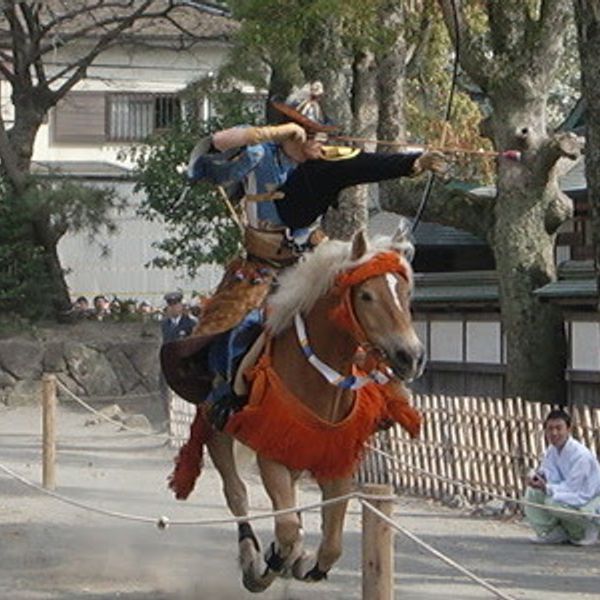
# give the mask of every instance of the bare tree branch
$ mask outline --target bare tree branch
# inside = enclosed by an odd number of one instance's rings
[[[19,6],[28,30],[28,36],[31,41],[31,48],[37,48],[39,44],[39,21],[37,15],[39,12],[39,5],[35,8],[32,9],[32,6],[26,2],[19,2]],[[35,70],[38,81],[38,85],[41,84],[44,88],[47,84],[45,70],[40,56],[32,62]]]

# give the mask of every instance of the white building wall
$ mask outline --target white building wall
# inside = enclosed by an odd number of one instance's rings
[[[135,215],[135,207],[141,201],[133,195],[133,183],[107,182],[102,185],[116,185],[120,194],[130,198],[132,205],[125,214],[114,216],[119,230],[112,236],[105,235],[92,242],[86,233],[68,234],[61,240],[58,250],[72,296],[84,295],[90,297],[100,293],[125,299],[130,298],[149,301],[156,306],[162,304],[162,294],[179,288],[188,295],[193,291],[205,293],[214,288],[220,279],[222,268],[206,265],[195,279],[187,278],[182,270],[149,268],[143,266],[158,254],[151,244],[167,236],[161,221],[148,222]],[[74,86],[73,91],[174,93],[182,90],[191,83],[217,70],[226,57],[228,47],[225,43],[206,41],[181,52],[167,47],[152,47],[148,42],[141,46],[117,46],[101,54],[87,72],[87,78]],[[33,160],[40,162],[93,162],[110,163],[125,167],[133,166],[126,160],[119,159],[119,154],[129,146],[125,143],[56,143],[53,139],[52,114],[41,127],[35,140]],[[11,102],[11,87],[7,81],[0,80],[1,113],[8,127],[14,118],[14,108]],[[49,76],[57,72],[70,62],[74,49],[58,49],[47,62]],[[103,255],[102,245],[108,247],[108,255]]]
[[[600,371],[600,323],[596,322],[580,321],[573,321],[571,324],[571,366],[573,370],[596,371]]]
[[[111,298],[146,300],[156,307],[162,305],[162,297],[166,292],[181,289],[189,300],[192,292],[205,293],[215,288],[220,279],[223,270],[217,266],[207,265],[202,268],[198,276],[192,279],[186,276],[183,270],[150,268],[144,266],[159,253],[151,244],[166,237],[164,226],[160,221],[150,222],[135,216],[135,208],[139,201],[133,193],[133,183],[116,183],[119,194],[129,198],[131,205],[123,214],[114,215],[118,230],[114,235],[102,235],[92,242],[86,233],[66,234],[59,244],[59,254],[63,267],[68,270],[67,281],[73,298],[83,295],[89,298],[101,293]],[[109,252],[104,256],[102,248],[105,244]]]
[[[468,321],[466,324],[466,362],[472,362],[498,364],[502,362],[501,351],[501,330],[499,322],[480,322]]]

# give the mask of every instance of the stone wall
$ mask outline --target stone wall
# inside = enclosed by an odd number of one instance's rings
[[[73,393],[85,400],[95,400],[99,402],[117,402],[121,399],[126,401],[127,397],[157,401],[158,395],[160,332],[160,325],[156,321],[128,323],[84,321],[73,325],[58,325],[34,328],[24,333],[0,337],[0,402],[10,406],[40,402],[41,378],[43,373],[53,373]],[[63,392],[58,398],[62,399],[69,396]]]

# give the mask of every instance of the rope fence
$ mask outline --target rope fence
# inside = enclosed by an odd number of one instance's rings
[[[472,500],[479,501],[495,498],[521,505],[532,504],[518,498],[523,492],[526,471],[537,463],[543,450],[542,422],[548,407],[516,400],[506,400],[416,395],[413,402],[426,416],[421,440],[411,440],[397,427],[376,435],[361,468],[358,480],[368,487],[385,484],[392,490],[424,494],[439,498],[462,492]],[[211,525],[246,522],[313,510],[354,498],[363,505],[363,523],[367,522],[364,511],[377,515],[380,521],[409,539],[497,597],[506,600],[515,600],[431,546],[392,519],[390,509],[383,510],[387,503],[397,501],[397,497],[356,491],[341,497],[292,508],[247,516],[212,519],[172,520],[165,516],[157,518],[108,510],[54,492],[54,484],[39,486],[0,463],[0,471],[26,486],[71,506],[109,517],[153,524],[164,530],[171,525]],[[574,434],[597,453],[600,448],[600,410],[583,406],[571,408]],[[166,435],[155,432],[141,432],[105,415],[77,396],[52,376],[44,376],[44,411],[51,407],[53,417],[57,386],[85,409],[120,427],[141,435]],[[369,549],[375,557],[387,556],[388,563],[391,550],[383,551],[375,540],[389,537],[371,533],[363,548]],[[367,586],[384,586],[386,599],[393,590],[393,584],[370,577]],[[553,512],[581,514],[577,511],[552,507]],[[46,444],[46,423],[44,423],[44,445],[55,451],[55,443]],[[600,515],[588,515],[599,519]]]
[[[419,439],[413,440],[398,426],[378,433],[373,439],[359,471],[359,481],[367,483],[389,483],[398,491],[444,500],[460,496],[474,505],[496,498],[514,502],[524,494],[526,476],[530,469],[537,467],[545,448],[543,436],[543,419],[550,408],[545,404],[527,402],[519,398],[511,399],[415,395],[411,403],[423,413],[424,425]],[[573,420],[573,435],[600,457],[600,410],[585,406],[572,406],[569,410]]]

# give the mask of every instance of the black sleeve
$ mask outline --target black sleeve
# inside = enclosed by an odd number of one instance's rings
[[[410,175],[415,161],[421,153],[384,154],[380,153],[360,153],[356,157],[337,161],[313,160],[300,164],[292,173],[281,189],[285,194],[284,198],[275,202],[278,213],[285,225],[291,228],[306,227],[326,212],[329,207],[336,202],[337,196],[342,189],[364,183],[372,183]]]

